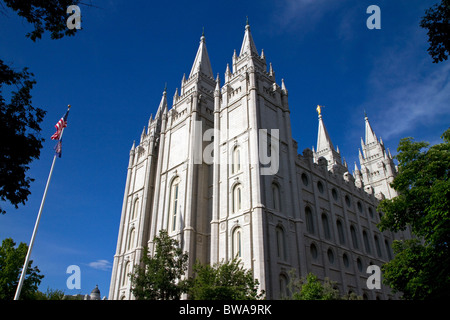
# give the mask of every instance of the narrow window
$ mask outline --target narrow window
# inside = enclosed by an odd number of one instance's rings
[[[232,194],[232,209],[233,213],[237,212],[241,209],[242,201],[242,187],[240,184],[236,184],[238,185],[234,186]]]
[[[366,252],[370,254],[371,253],[371,249],[367,233],[364,229],[363,234],[363,239]]]
[[[279,279],[280,285],[280,298],[285,298],[289,296],[288,293],[288,283],[287,279],[285,275],[281,274]]]
[[[280,195],[280,191],[278,185],[274,183],[272,185],[272,194],[273,204],[273,208],[278,211],[281,211]]]
[[[314,234],[315,230],[314,225],[313,215],[311,209],[308,207],[305,208],[305,213],[306,223],[307,231],[312,234]]]
[[[170,200],[169,204],[170,204],[169,208],[170,212],[170,229],[172,232],[176,230],[177,224],[178,209],[179,185],[180,180],[178,177],[173,180],[170,192]]]
[[[129,277],[128,275],[130,272],[130,263],[131,262],[127,261],[125,266],[124,271],[122,282],[122,286],[126,286],[128,285],[128,281]]]
[[[241,154],[240,149],[239,147],[235,147],[233,151],[232,158],[232,172],[233,174],[239,172],[241,169]]]
[[[324,233],[324,235],[326,239],[331,239],[331,235],[329,226],[328,219],[327,215],[324,212],[322,215],[322,222]]]
[[[134,248],[135,246],[135,229],[133,228],[130,233],[128,241],[128,245],[127,249],[130,250]]]
[[[233,257],[238,257],[239,259],[242,255],[242,233],[241,228],[236,228],[233,233],[232,239],[233,243],[232,244],[233,250],[232,255],[233,253]]]
[[[134,205],[132,215],[132,220],[136,219],[138,215],[139,209],[139,199],[136,199],[134,203]]]
[[[277,250],[277,255],[280,260],[286,260],[286,254],[285,241],[285,237],[283,229],[281,227],[277,227],[276,230]]]
[[[341,221],[339,220],[338,219],[336,223],[337,225],[338,235],[340,244],[345,244],[345,236],[343,226]]]
[[[377,253],[378,257],[382,257],[382,255],[380,243],[379,239],[377,235],[374,236],[374,237],[376,248]]]
[[[392,258],[392,254],[390,246],[388,241],[386,238],[385,243],[385,245],[389,260],[392,260],[393,256]]]
[[[354,227],[355,226],[351,226],[350,228],[352,240],[352,242],[354,249],[359,249],[359,247],[356,231]]]

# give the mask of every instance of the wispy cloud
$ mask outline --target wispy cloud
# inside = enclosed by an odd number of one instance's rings
[[[88,263],[88,267],[89,266],[93,268],[98,270],[107,271],[111,269],[112,268],[112,264],[107,260],[99,260],[95,261]]]
[[[282,28],[294,28],[310,26],[310,27],[314,27],[315,23],[321,19],[325,13],[333,9],[338,1],[324,0],[283,0],[277,2],[278,9],[275,13],[275,22]]]
[[[410,32],[413,36],[409,39],[409,43],[404,41],[388,48],[375,62],[372,73],[369,77],[368,85],[372,94],[366,101],[364,107],[368,110],[374,110],[378,119],[378,123],[384,138],[389,139],[393,137],[397,138],[410,132],[419,127],[431,126],[450,118],[450,64],[444,63],[438,65],[432,64],[422,45],[416,45],[424,42],[420,30]]]

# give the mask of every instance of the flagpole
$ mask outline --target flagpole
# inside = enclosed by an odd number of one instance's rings
[[[32,250],[40,220],[44,205],[46,198],[49,185],[52,175],[57,155],[55,152],[47,181],[42,200],[41,201],[40,207],[32,235],[28,249],[24,264],[22,270],[21,275],[16,291],[15,295],[14,300],[18,300],[20,295],[23,284]],[[61,141],[64,130],[63,126],[59,140]],[[69,104],[68,108],[69,110],[71,106]]]

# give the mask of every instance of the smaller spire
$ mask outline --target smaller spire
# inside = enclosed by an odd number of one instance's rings
[[[287,95],[288,94],[288,90],[286,88],[285,84],[284,79],[281,79],[281,89],[283,93]]]
[[[173,105],[175,104],[179,97],[178,90],[178,89],[177,87],[173,97]]]
[[[354,165],[355,163],[354,170],[355,173],[360,171],[357,165],[356,161],[355,160]]]
[[[264,49],[262,49],[261,52],[260,58],[264,60],[265,58]]]
[[[230,78],[231,74],[230,68],[228,62],[227,65],[225,73],[225,82],[228,82],[229,78]]]
[[[274,76],[274,72],[271,61],[269,64],[269,74],[272,78]]]
[[[220,80],[219,73],[217,73],[216,82],[215,92],[216,91],[220,91]]]

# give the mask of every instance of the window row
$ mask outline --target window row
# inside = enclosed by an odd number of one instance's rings
[[[307,174],[306,173],[302,173],[301,178],[302,181],[305,186],[309,186],[309,179]],[[317,185],[317,190],[322,194],[324,194],[325,190],[325,188],[322,182],[318,180]],[[336,188],[332,188],[331,193],[334,200],[338,202],[339,198],[338,192]],[[351,198],[349,195],[345,195],[344,200],[346,205],[350,208],[352,204]],[[364,212],[363,207],[361,201],[357,201],[357,206],[358,212],[362,214]],[[368,210],[369,216],[374,219],[374,213],[373,209],[369,205]]]
[[[310,254],[313,259],[313,260],[317,260],[319,255],[317,247],[313,242],[310,246]],[[334,264],[335,260],[335,254],[333,249],[329,248],[328,247],[327,253],[327,257],[328,261],[330,264]],[[349,257],[347,253],[343,253],[342,257],[342,261],[345,267],[347,268],[350,266],[350,262]],[[361,258],[358,257],[356,260],[357,268],[360,272],[363,272],[363,264]],[[387,252],[390,252],[390,247],[387,240],[385,240],[385,243]],[[370,264],[374,264],[371,261]]]
[[[287,260],[287,251],[285,235],[283,228],[278,226],[275,228],[276,246],[276,250],[277,256],[280,260],[285,261]],[[243,232],[241,227],[235,227],[232,232],[232,244],[231,242],[232,251],[231,253],[233,257],[241,258],[243,253],[242,250],[242,241],[243,237],[242,236]]]
[[[305,212],[306,228],[308,233],[312,234],[316,234],[315,220],[312,211],[309,207],[305,207]],[[324,234],[325,239],[331,240],[331,230],[329,220],[327,214],[322,213],[321,218],[322,226]],[[337,232],[339,243],[342,245],[346,245],[347,243],[344,229],[342,221],[337,218],[336,223]],[[355,227],[353,224],[350,227],[351,242],[354,249],[360,249],[359,237]],[[372,249],[368,234],[366,230],[363,230],[362,234],[363,236],[363,242],[365,251],[369,254],[372,254]],[[378,257],[382,257],[383,256],[381,248],[380,240],[378,236],[375,234],[373,238],[375,243],[375,247]],[[390,250],[391,249],[387,250],[388,258],[392,260],[392,255]],[[385,242],[386,248],[388,248],[388,243],[386,239]]]

